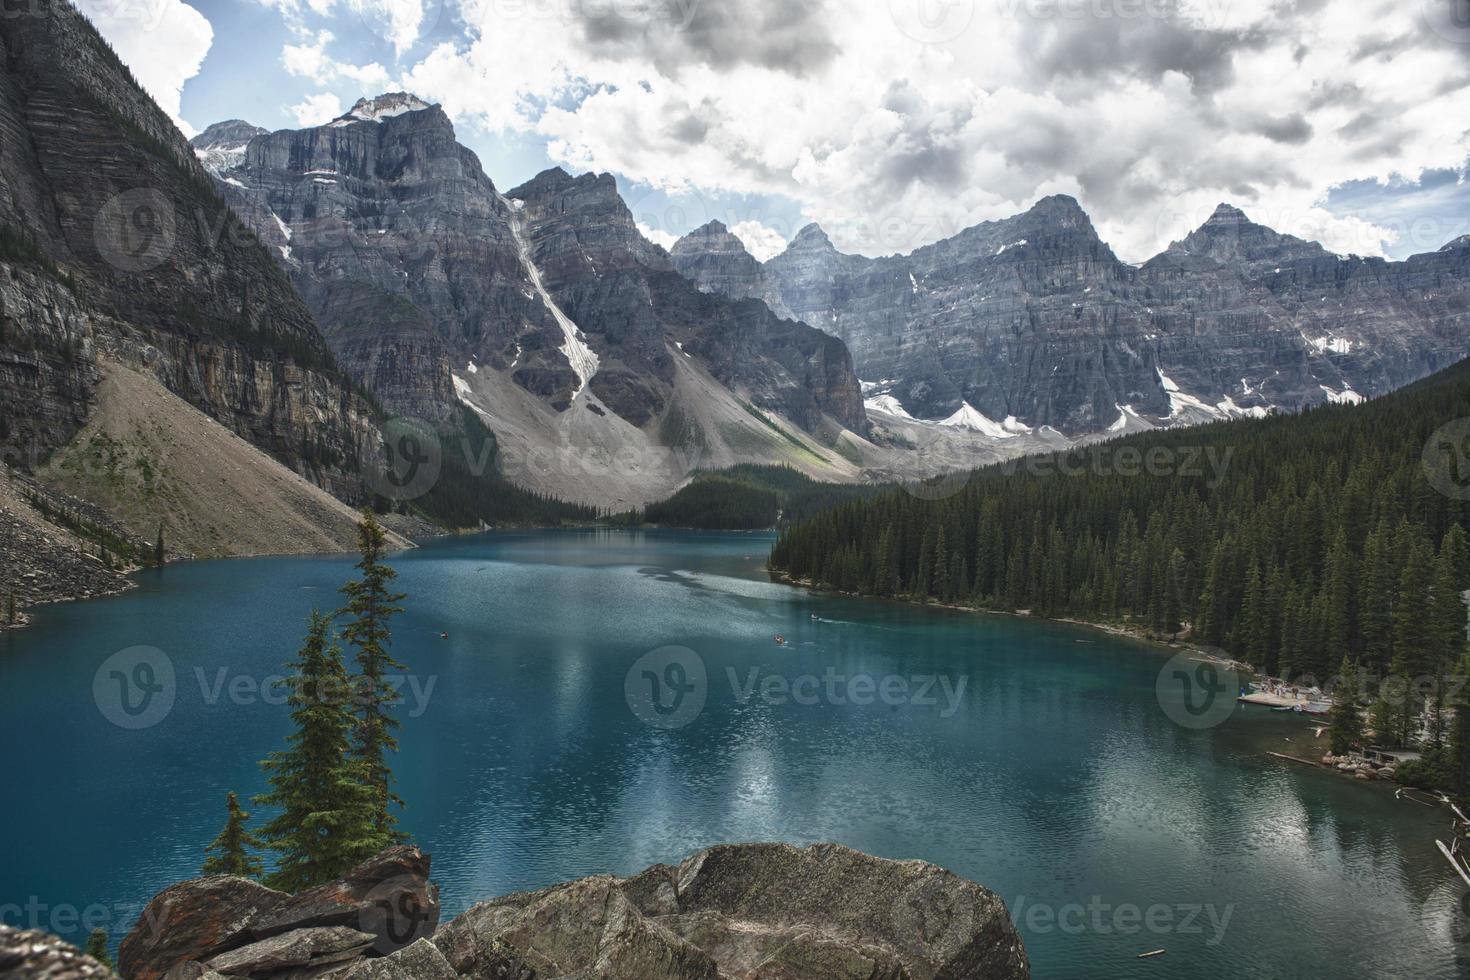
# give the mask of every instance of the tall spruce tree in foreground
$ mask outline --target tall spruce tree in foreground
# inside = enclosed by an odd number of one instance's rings
[[[374,798],[363,764],[350,753],[355,720],[349,706],[351,683],[344,666],[340,647],[328,638],[329,620],[313,611],[306,639],[283,684],[291,690],[288,699],[295,730],[287,739],[288,748],[273,753],[261,762],[272,790],[255,798],[256,803],[277,808],[279,813],[263,828],[260,836],[279,856],[276,871],[265,880],[269,886],[292,893],[334,879],[387,845],[376,827]]]
[[[207,856],[200,871],[205,875],[231,875],[254,879],[262,875],[262,862],[250,852],[262,846],[260,840],[245,827],[250,815],[241,809],[236,794],[232,791],[227,794],[227,821],[223,830],[206,849]]]
[[[404,839],[394,828],[396,820],[389,808],[404,803],[392,790],[392,774],[386,756],[398,749],[394,732],[400,725],[390,712],[399,698],[386,679],[388,671],[406,669],[390,655],[391,631],[387,621],[403,609],[397,605],[405,596],[390,589],[397,572],[382,562],[386,533],[370,511],[365,511],[358,528],[358,544],[361,557],[356,566],[362,578],[348,583],[341,588],[348,601],[338,614],[349,618],[342,630],[342,638],[356,648],[355,659],[359,669],[356,724],[353,740],[353,753],[363,766],[365,779],[372,796],[374,834],[386,844]]]

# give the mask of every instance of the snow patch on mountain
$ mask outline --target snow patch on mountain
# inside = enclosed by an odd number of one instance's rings
[[[913,419],[898,399],[889,393],[865,399],[863,404],[868,411],[876,411],[900,417],[906,419]]]
[[[599,369],[600,363],[598,356],[592,351],[580,329],[560,308],[543,285],[540,272],[533,259],[530,243],[524,231],[523,211],[509,206],[505,198],[501,196],[510,213],[510,227],[522,265],[536,293],[563,331],[564,343],[558,348],[566,358],[579,379],[573,398],[579,395]]]
[[[1227,394],[1221,402],[1217,403],[1217,408],[1225,414],[1231,417],[1238,417],[1265,418],[1269,413],[1269,409],[1264,406],[1243,407],[1234,402],[1233,398]]]
[[[1363,396],[1347,386],[1340,392],[1335,391],[1328,386],[1319,384],[1319,388],[1323,391],[1329,402],[1336,404],[1360,404],[1366,400]]]
[[[938,423],[940,425],[968,429],[996,439],[1010,439],[1018,437],[1018,433],[1009,430],[1001,423],[995,422],[966,402],[962,402],[961,407],[952,415]]]
[[[1118,418],[1108,426],[1108,431],[1112,433],[1118,433],[1156,428],[1153,424],[1144,418],[1130,405],[1115,404],[1115,408],[1119,413]]]
[[[373,98],[361,98],[347,113],[327,125],[338,128],[360,122],[378,122],[410,112],[432,108],[430,104],[408,93],[399,92],[383,94]]]
[[[1329,352],[1340,354],[1348,354],[1352,349],[1353,345],[1351,341],[1343,338],[1326,335],[1312,339],[1303,332],[1302,336],[1318,353]]]
[[[1157,375],[1169,399],[1170,405],[1169,419],[1177,419],[1190,410],[1198,411],[1210,417],[1224,417],[1226,413],[1220,408],[1209,405],[1192,395],[1185,392],[1160,369],[1156,368]]]

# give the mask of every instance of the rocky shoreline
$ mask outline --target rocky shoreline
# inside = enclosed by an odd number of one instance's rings
[[[832,843],[798,847],[774,843],[715,846],[674,865],[655,865],[629,878],[600,875],[481,902],[440,928],[439,890],[429,879],[430,857],[413,846],[395,846],[327,884],[291,896],[237,876],[211,876],[178,883],[154,897],[118,950],[118,973],[127,980],[476,980],[955,980],[1025,980],[1031,975],[1024,945],[1001,898],[983,887],[927,862],[882,860]],[[50,937],[0,927],[0,977],[45,976],[50,980],[96,980],[116,974]],[[7,964],[40,962],[52,966],[40,972],[7,973]]]

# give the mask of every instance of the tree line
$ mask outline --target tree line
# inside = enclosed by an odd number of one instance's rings
[[[727,468],[696,473],[687,484],[665,500],[647,505],[644,509],[610,517],[612,523],[630,526],[646,524],[699,529],[758,530],[799,522],[841,502],[876,495],[882,488],[874,485],[836,484],[817,481],[785,464],[742,464]]]

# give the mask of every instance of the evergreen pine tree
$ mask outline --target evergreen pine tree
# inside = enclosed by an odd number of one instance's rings
[[[1453,544],[1447,541],[1434,565],[1433,584],[1430,601],[1430,645],[1425,668],[1432,683],[1429,708],[1430,724],[1428,747],[1438,749],[1443,746],[1446,717],[1445,690],[1450,672],[1465,651],[1466,641],[1466,608],[1457,585]]]
[[[1339,680],[1332,693],[1332,705],[1329,715],[1329,731],[1332,754],[1341,755],[1362,745],[1364,737],[1363,722],[1358,703],[1359,691],[1357,666],[1344,655],[1339,670]]]
[[[949,601],[951,589],[949,576],[950,572],[949,552],[946,544],[945,527],[941,524],[937,534],[934,555],[934,571],[932,581],[932,590],[935,596],[942,602]]]
[[[200,872],[205,875],[231,875],[258,880],[262,872],[262,864],[259,858],[249,852],[253,849],[259,849],[262,845],[258,838],[245,827],[250,815],[241,809],[236,794],[232,791],[227,794],[227,821],[223,830],[206,849],[207,855]]]
[[[363,764],[349,753],[355,720],[347,705],[351,688],[339,645],[328,641],[329,620],[313,612],[304,644],[283,683],[290,691],[288,701],[295,730],[287,739],[288,748],[273,753],[261,762],[272,790],[255,798],[256,803],[277,808],[279,814],[262,829],[260,838],[279,855],[275,872],[265,880],[269,886],[293,893],[333,879],[382,849],[386,842],[376,826],[376,802]]]
[[[1399,583],[1398,595],[1393,616],[1394,623],[1392,672],[1399,681],[1405,695],[1399,700],[1397,717],[1393,722],[1396,744],[1409,746],[1417,735],[1421,704],[1418,683],[1432,671],[1430,660],[1436,636],[1431,617],[1432,568],[1427,546],[1421,540],[1409,541]]]
[[[165,564],[164,528],[160,522],[154,549],[154,565],[161,566]]]
[[[109,934],[104,928],[95,928],[90,933],[85,950],[86,954],[110,969],[116,969],[109,952]]]
[[[360,559],[356,566],[362,577],[343,586],[348,601],[339,614],[349,618],[341,632],[343,639],[355,647],[359,674],[358,715],[352,752],[363,765],[368,786],[374,799],[374,835],[385,843],[403,839],[393,828],[397,821],[389,808],[403,803],[392,790],[392,774],[386,755],[397,750],[395,732],[400,723],[390,714],[398,695],[386,678],[389,671],[406,669],[388,653],[391,641],[390,618],[403,609],[397,605],[405,596],[390,589],[397,572],[382,562],[386,535],[371,511],[365,511],[357,529]]]

